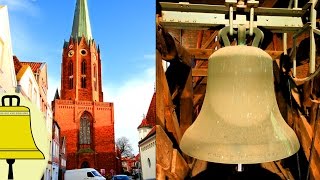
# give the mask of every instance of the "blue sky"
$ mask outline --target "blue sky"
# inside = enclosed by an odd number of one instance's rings
[[[102,72],[104,97],[105,101],[114,102],[115,110],[115,128],[116,138],[123,136],[127,136],[134,148],[134,152],[138,153],[138,136],[137,127],[141,122],[143,115],[147,113],[148,107],[154,90],[155,80],[155,1],[145,0],[126,1],[92,0],[88,0],[88,4],[93,37],[100,46],[102,63]],[[38,61],[47,62],[48,66],[49,86],[48,100],[52,100],[56,88],[60,88],[60,80],[62,49],[64,40],[68,41],[71,34],[75,5],[77,0],[0,0],[0,5],[8,5],[13,53],[22,61]]]

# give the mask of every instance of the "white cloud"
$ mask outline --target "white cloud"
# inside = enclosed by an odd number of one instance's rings
[[[0,0],[0,4],[3,5],[7,5],[10,12],[11,11],[18,11],[23,12],[31,16],[38,16],[40,12],[40,10],[36,5],[35,6],[36,2],[35,0]]]
[[[143,115],[147,113],[151,100],[152,96],[154,92],[155,76],[155,71],[154,67],[150,67],[143,72],[139,75],[135,75],[132,79],[128,79],[124,84],[119,86],[116,88],[108,87],[104,87],[105,101],[114,102],[115,124],[115,139],[124,136],[128,138],[134,150],[134,154],[137,154],[139,152],[138,147],[138,142],[139,140],[137,128],[143,119]]]

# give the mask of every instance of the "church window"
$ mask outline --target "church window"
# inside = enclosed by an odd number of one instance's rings
[[[94,66],[94,78],[97,78],[96,67],[95,63]]]
[[[81,49],[80,52],[80,53],[82,56],[86,56],[87,55],[87,51],[85,49]]]
[[[81,74],[84,75],[86,74],[86,64],[85,60],[83,60],[81,66]]]
[[[73,64],[71,60],[68,65],[68,75],[71,76],[73,75]]]
[[[79,135],[80,139],[79,137],[80,142],[78,143],[83,144],[90,144],[91,142],[91,115],[90,117],[89,113],[86,112],[81,116],[80,121],[80,133]]]
[[[69,89],[73,89],[73,77],[71,77],[73,76],[69,77]]]
[[[86,88],[86,77],[81,77],[81,88]]]

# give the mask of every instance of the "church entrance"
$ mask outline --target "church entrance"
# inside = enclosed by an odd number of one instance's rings
[[[89,168],[89,163],[86,161],[85,161],[81,164],[81,168]]]

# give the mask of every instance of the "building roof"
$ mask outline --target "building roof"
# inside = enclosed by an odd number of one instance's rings
[[[138,129],[141,128],[145,127],[149,127],[151,128],[155,126],[156,124],[156,93],[154,93],[150,104],[149,107],[146,117],[143,119],[141,123],[138,127]]]
[[[154,135],[155,135],[156,131],[156,126],[153,126],[153,127],[149,133],[142,139],[138,142],[138,143],[140,147],[140,143],[141,144],[148,139]]]
[[[72,32],[71,36],[74,38],[81,38],[83,35],[86,39],[87,40],[91,40],[92,38],[91,28],[88,9],[87,2],[87,0],[77,0],[74,16],[73,23]]]
[[[19,60],[16,56],[13,56],[14,66],[16,76],[22,67],[22,65]]]
[[[22,65],[22,66],[18,72],[16,77],[17,81],[19,81],[25,73],[29,67],[28,65]]]
[[[33,72],[34,73],[38,73],[38,72],[41,67],[43,63],[44,65],[44,62],[19,62],[23,65],[29,65],[31,69]]]

